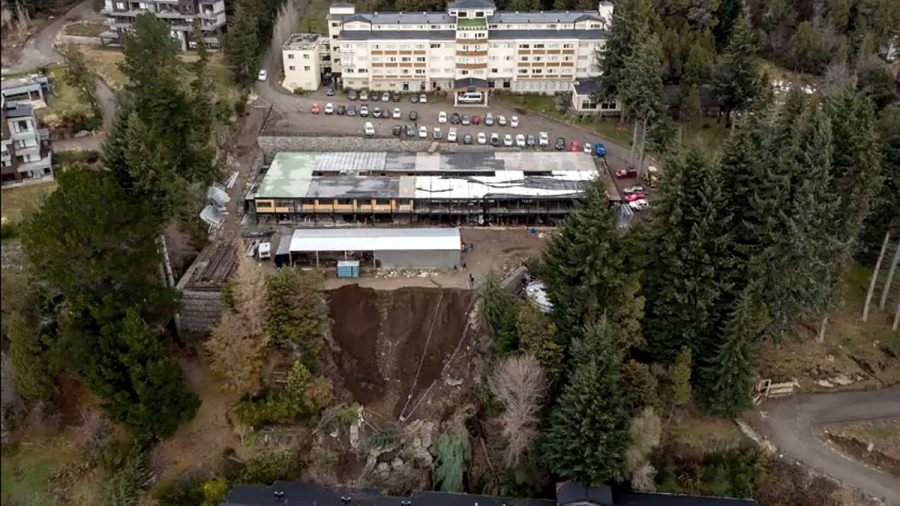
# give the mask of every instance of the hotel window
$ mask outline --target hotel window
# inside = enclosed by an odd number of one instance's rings
[[[416,57],[416,61],[419,62],[424,62],[426,61],[425,57],[421,56],[423,57]]]
[[[290,66],[288,67],[290,71],[294,71],[295,70],[295,66]]]
[[[532,74],[540,74],[542,73],[542,69],[538,68],[534,68],[536,69],[532,69]]]
[[[525,62],[529,61],[529,57],[527,56],[522,56],[520,60],[520,61]]]
[[[534,44],[533,48],[536,49],[542,49],[546,46],[543,44]]]
[[[462,75],[468,75],[469,73],[469,71],[467,70],[461,70],[460,73]]]
[[[520,49],[526,49],[530,48],[530,45],[528,44],[519,44],[518,47]]]
[[[256,203],[256,207],[259,208],[264,208],[268,209],[273,207],[273,203],[270,201],[257,201]]]
[[[275,201],[275,206],[278,207],[287,207],[292,208],[293,206],[293,201],[291,200],[280,199]]]
[[[511,56],[505,56],[504,60],[507,61],[512,61],[513,59],[513,57]]]
[[[586,60],[588,59],[588,55],[581,55],[577,58],[580,60]]]
[[[551,49],[557,49],[561,46],[557,43],[552,43],[554,44],[550,44],[549,47]]]
[[[563,49],[569,49],[573,48],[573,44],[571,43],[564,43],[563,45]]]
[[[425,70],[423,69],[416,69],[415,72],[415,74],[425,74]]]
[[[489,24],[489,29],[497,29],[499,25],[497,24],[491,24],[490,26]]]
[[[294,59],[294,56],[296,55],[292,54],[288,54],[288,59]]]
[[[305,53],[303,56],[305,60],[309,60],[310,59],[310,55]]]
[[[368,73],[368,69],[365,68],[361,68],[356,71],[359,73]]]
[[[304,71],[308,71],[307,72],[311,70],[311,67],[309,66],[304,66]]]
[[[528,69],[519,69],[518,73],[521,74],[526,74],[528,73]]]
[[[337,199],[334,201],[334,205],[351,205],[353,204],[353,200],[351,199]]]
[[[533,61],[538,62],[542,61],[542,57],[540,56],[535,56]]]
[[[499,73],[499,69],[496,68],[492,68],[491,71],[491,73]]]
[[[413,58],[404,56],[405,57],[401,57],[401,62],[407,63],[412,61],[412,59]]]

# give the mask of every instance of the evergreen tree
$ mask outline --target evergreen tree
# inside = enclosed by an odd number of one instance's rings
[[[659,403],[659,399],[657,390],[658,384],[656,377],[652,373],[648,365],[630,359],[622,367],[622,386],[626,409],[632,417],[646,407],[657,408]]]
[[[596,323],[586,326],[582,337],[573,342],[573,361],[575,365],[569,383],[564,389],[556,407],[550,414],[549,427],[545,435],[543,453],[554,473],[570,478],[584,485],[600,485],[621,479],[625,453],[629,443],[628,431],[629,417],[622,394],[622,387],[620,379],[621,355],[617,350],[615,332],[609,323],[602,319]]]
[[[540,2],[537,0],[510,0],[506,7],[506,10],[511,11],[521,12],[536,11],[540,10]]]
[[[723,304],[723,294],[728,288],[727,272],[732,269],[727,245],[731,243],[731,216],[726,209],[719,168],[695,148],[685,155],[681,153],[668,161],[651,216],[652,226],[646,242],[647,254],[652,260],[643,273],[647,300],[644,322],[645,333],[651,352],[660,360],[671,362],[684,345],[699,350],[716,337],[718,305]]]
[[[471,447],[468,434],[464,426],[457,425],[440,434],[435,444],[435,464],[434,477],[435,489],[443,492],[460,493],[465,492],[465,475],[471,455]]]
[[[598,65],[602,71],[601,90],[602,98],[618,96],[620,87],[624,80],[622,73],[626,62],[636,47],[645,40],[648,35],[648,27],[652,8],[648,0],[625,0],[616,3],[609,34],[603,51],[598,53]]]
[[[234,4],[234,14],[224,45],[225,59],[230,69],[234,83],[238,86],[246,89],[250,88],[255,81],[258,56],[260,52],[259,39],[259,21],[257,17],[257,10],[252,0],[236,0]]]
[[[31,400],[46,400],[50,398],[54,389],[54,376],[48,352],[35,325],[26,319],[21,313],[16,312],[9,315],[8,329],[9,351],[12,384],[16,392],[24,398]]]
[[[891,106],[883,111],[877,123],[877,128],[881,142],[881,171],[882,179],[881,188],[877,193],[872,210],[865,221],[865,226],[859,244],[860,249],[859,256],[861,261],[871,265],[878,254],[886,230],[900,231],[900,215],[897,211],[900,207],[900,106]]]
[[[271,344],[278,347],[291,348],[300,355],[304,365],[312,371],[317,371],[319,351],[328,320],[328,309],[325,297],[324,280],[319,273],[291,268],[282,268],[269,276],[267,281],[268,289],[268,308],[266,318]]]
[[[689,347],[683,347],[677,355],[675,365],[672,372],[673,403],[677,406],[681,406],[686,404],[690,401],[691,395],[691,386],[690,381],[691,377],[692,357],[691,351]]]
[[[66,67],[62,81],[77,91],[80,100],[87,103],[95,112],[100,110],[96,90],[96,83],[97,77],[88,64],[83,54],[77,46],[71,43],[61,47],[60,53],[63,57]]]
[[[717,15],[718,23],[714,26],[714,30],[717,46],[723,48],[727,46],[731,36],[735,24],[743,11],[744,5],[743,0],[721,0],[718,8]]]
[[[702,106],[700,98],[700,90],[698,84],[689,84],[691,85],[682,84],[680,90],[679,102],[680,118],[681,122],[687,125],[692,125],[698,123],[702,116]]]
[[[759,63],[756,58],[756,44],[755,35],[749,22],[745,16],[741,16],[736,23],[729,43],[724,53],[722,61],[716,70],[714,78],[713,87],[717,97],[726,115],[726,123],[731,125],[731,115],[733,111],[747,109],[760,94],[761,88]]]
[[[662,50],[658,39],[655,35],[651,35],[642,41],[625,60],[625,65],[621,72],[622,81],[618,88],[620,98],[623,104],[623,114],[632,119],[635,132],[640,132],[640,136],[637,140],[637,145],[640,156],[638,162],[638,167],[643,167],[644,155],[646,147],[648,129],[665,115],[665,95],[660,71],[662,58]]]
[[[502,281],[498,275],[493,270],[488,273],[481,291],[480,311],[484,322],[494,339],[494,353],[496,357],[501,357],[515,350],[518,346],[518,337],[516,333],[515,315],[512,301],[508,293],[504,291],[501,285]]]
[[[565,372],[565,348],[556,342],[557,329],[547,314],[542,311],[531,300],[526,298],[518,303],[515,318],[516,330],[519,340],[519,349],[536,359],[540,365],[550,383],[554,385],[561,380]]]

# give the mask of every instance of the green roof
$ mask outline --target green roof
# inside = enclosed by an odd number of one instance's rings
[[[457,18],[457,28],[472,29],[483,28],[487,28],[487,22],[485,18]]]
[[[306,196],[318,159],[319,153],[309,152],[281,152],[277,153],[256,193],[256,198],[301,198]]]

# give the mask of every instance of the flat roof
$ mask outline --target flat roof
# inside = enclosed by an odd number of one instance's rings
[[[459,251],[461,247],[460,232],[458,228],[354,228],[352,229],[296,229],[293,233],[290,246],[290,252],[334,252],[397,251],[448,251],[452,250]]]
[[[600,40],[608,38],[606,30],[598,29],[565,29],[553,30],[549,29],[533,30],[516,29],[514,30],[489,30],[488,40],[516,40],[520,39],[539,40]]]
[[[457,33],[453,30],[435,30],[431,31],[421,30],[345,30],[341,31],[338,36],[338,40],[454,40]]]
[[[327,43],[329,39],[318,34],[308,33],[296,33],[291,35],[283,45],[283,50],[309,50],[314,49],[320,45]]]

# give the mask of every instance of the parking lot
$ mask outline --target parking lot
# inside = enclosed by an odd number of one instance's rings
[[[488,140],[494,132],[502,139],[508,134],[514,139],[517,134],[540,136],[539,132],[547,132],[550,146],[521,148],[553,151],[557,137],[564,137],[568,152],[572,141],[578,141],[581,146],[588,143],[594,146],[597,141],[602,141],[606,149],[606,159],[613,172],[627,167],[631,149],[602,140],[597,136],[580,128],[568,125],[542,116],[512,109],[499,101],[489,102],[489,107],[454,107],[451,98],[441,99],[436,95],[428,95],[428,103],[410,103],[410,94],[402,94],[400,102],[381,102],[381,92],[378,97],[370,96],[366,103],[370,110],[370,117],[364,118],[359,116],[361,100],[351,101],[343,91],[335,90],[334,96],[327,96],[325,88],[306,96],[294,95],[281,88],[272,80],[258,83],[257,90],[260,98],[272,105],[272,111],[265,127],[265,132],[290,135],[357,136],[365,143],[364,125],[367,121],[373,124],[376,137],[391,137],[393,125],[411,125],[416,130],[425,125],[429,140],[433,139],[433,128],[440,127],[442,136],[440,143],[446,143],[449,129],[456,128],[459,144],[468,133],[476,146],[478,133],[484,133]],[[356,117],[334,114],[328,115],[323,112],[329,102],[335,107],[355,105],[357,110]],[[371,111],[376,107],[392,110],[396,107],[400,109],[401,119],[372,118]],[[449,120],[453,114],[479,116],[480,125],[452,125]],[[637,183],[634,179],[615,179],[621,194],[624,188]],[[494,116],[494,126],[485,126],[484,119],[489,112]],[[446,124],[438,123],[438,116],[444,111],[449,119]],[[513,128],[509,123],[513,115],[518,117],[519,127]],[[507,126],[501,126],[496,122],[501,115],[507,119]],[[311,113],[312,105],[316,103],[321,111],[317,114]],[[416,111],[417,120],[409,120],[410,111]],[[483,149],[495,149],[488,143]],[[406,134],[401,132],[401,138],[406,138]]]

